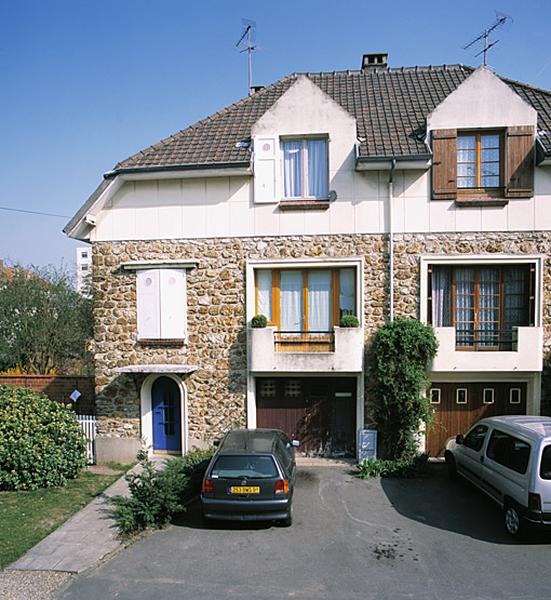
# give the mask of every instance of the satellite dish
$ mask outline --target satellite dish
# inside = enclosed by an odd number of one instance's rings
[[[330,190],[328,196],[329,201],[333,202],[334,201],[337,199],[337,192],[334,190]]]

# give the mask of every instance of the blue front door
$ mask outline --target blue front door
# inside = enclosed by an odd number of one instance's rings
[[[175,381],[167,377],[160,377],[153,382],[152,393],[153,435],[153,451],[176,452],[181,452],[181,422],[180,391]]]

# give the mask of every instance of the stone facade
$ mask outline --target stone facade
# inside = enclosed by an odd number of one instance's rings
[[[366,343],[384,321],[388,308],[388,235],[359,235],[286,236],[276,237],[199,239],[191,240],[120,242],[98,242],[93,245],[93,284],[95,296],[95,345],[97,410],[100,420],[98,429],[101,436],[126,437],[140,435],[140,388],[144,376],[116,375],[114,368],[126,365],[149,363],[184,363],[197,365],[199,370],[187,377],[189,437],[196,440],[212,439],[232,426],[244,426],[246,422],[246,397],[247,375],[245,295],[245,265],[247,259],[287,260],[291,259],[363,256],[365,261],[364,278],[364,316]],[[395,235],[395,316],[419,317],[419,257],[423,254],[454,255],[549,254],[551,250],[551,233],[543,232],[487,233]],[[187,273],[188,337],[184,346],[146,345],[137,342],[136,274],[119,268],[120,263],[158,259],[195,260],[199,265]],[[543,316],[545,355],[551,350],[551,306],[544,305]],[[551,297],[551,271],[547,265],[543,275],[544,297]]]

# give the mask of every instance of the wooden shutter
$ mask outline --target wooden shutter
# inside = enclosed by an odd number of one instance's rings
[[[160,269],[160,337],[163,339],[175,339],[179,340],[184,339],[186,330],[186,287],[185,270],[181,269]]]
[[[457,130],[453,129],[432,130],[432,151],[433,155],[432,164],[432,197],[434,200],[455,199],[457,196],[456,168],[457,156],[456,146]]]
[[[507,198],[528,198],[534,196],[534,169],[535,163],[534,159],[535,149],[535,130],[533,126],[517,126],[508,128],[506,134],[506,163],[505,194]]]
[[[137,317],[138,339],[160,339],[160,299],[159,270],[155,269],[137,271]]]
[[[254,176],[254,203],[275,203],[279,201],[277,193],[278,185],[277,179],[278,175],[277,160],[278,155],[277,148],[277,141],[276,137],[258,137],[254,139],[254,156],[253,160]]]

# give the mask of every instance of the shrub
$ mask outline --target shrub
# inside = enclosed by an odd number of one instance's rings
[[[375,418],[380,434],[382,458],[394,460],[414,457],[417,452],[417,443],[416,436],[422,420],[430,426],[432,412],[424,391],[428,385],[426,374],[428,362],[435,356],[437,349],[437,341],[431,327],[413,319],[397,319],[382,326],[375,335],[370,358],[370,373],[373,384],[372,391],[375,402]]]
[[[126,535],[134,534],[149,528],[159,529],[165,527],[170,521],[174,514],[184,511],[187,503],[199,494],[203,475],[214,450],[192,450],[183,456],[166,461],[162,470],[157,470],[151,460],[143,453],[139,453],[141,472],[126,475],[131,497],[116,496],[111,499],[113,506],[111,512],[121,532]]]
[[[85,441],[72,408],[50,399],[45,395],[25,388],[0,386],[0,490],[33,490],[39,488],[64,485],[68,480],[77,477],[81,469],[86,465],[85,450]]]
[[[251,326],[254,328],[265,328],[267,325],[268,321],[266,316],[262,314],[258,314],[254,316],[253,316],[251,320]]]
[[[398,478],[409,478],[416,477],[425,474],[428,455],[424,454],[420,454],[410,458],[405,458],[393,460],[383,460],[379,459],[365,460],[358,465],[359,473],[359,478],[365,479],[377,477]]]
[[[343,315],[340,320],[340,327],[347,328],[355,328],[359,327],[359,320],[357,316],[353,315]]]

